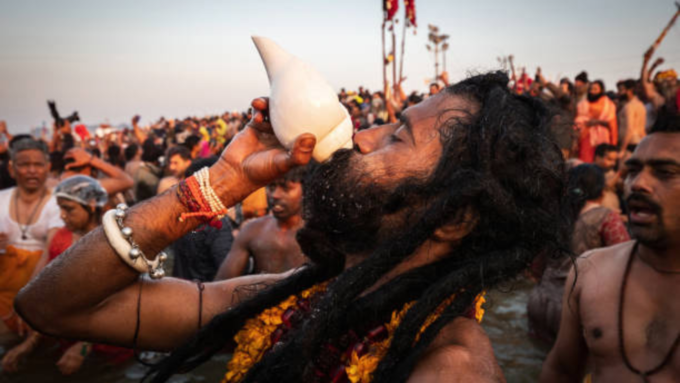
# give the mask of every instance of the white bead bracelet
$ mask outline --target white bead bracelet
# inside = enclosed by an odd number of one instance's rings
[[[132,240],[132,228],[124,226],[123,220],[126,216],[127,205],[123,204],[119,204],[116,209],[107,211],[103,216],[102,225],[108,241],[111,246],[125,263],[134,269],[141,273],[148,273],[152,279],[159,279],[165,276],[165,272],[162,267],[168,255],[161,251],[154,260],[149,260],[144,254],[136,243]]]

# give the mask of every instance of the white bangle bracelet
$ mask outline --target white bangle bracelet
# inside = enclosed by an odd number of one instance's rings
[[[143,253],[132,239],[132,229],[128,227],[122,227],[122,221],[126,214],[127,205],[121,204],[116,209],[106,212],[103,217],[102,225],[108,241],[111,246],[123,261],[138,272],[143,273],[148,273],[154,279],[161,279],[165,274],[162,266],[168,255],[162,252],[152,261],[146,258]]]

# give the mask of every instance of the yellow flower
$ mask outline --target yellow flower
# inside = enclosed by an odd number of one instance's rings
[[[238,382],[243,379],[252,366],[260,361],[263,356],[271,346],[271,336],[282,323],[281,315],[289,308],[297,305],[298,296],[292,295],[276,306],[265,310],[256,317],[248,320],[243,327],[234,337],[237,346],[231,359],[227,365],[227,372],[221,383],[233,383]],[[315,286],[300,293],[300,296],[305,299],[320,292],[324,291],[327,285],[327,282]]]
[[[475,307],[475,317],[478,322],[481,323],[484,315],[485,311],[482,306],[486,301],[485,296],[486,292],[484,291],[478,295],[475,302],[476,302]]]
[[[369,383],[372,379],[372,374],[375,370],[379,362],[384,355],[378,356],[368,353],[359,358],[356,352],[352,352],[351,361],[351,365],[345,368],[348,378],[353,383]]]

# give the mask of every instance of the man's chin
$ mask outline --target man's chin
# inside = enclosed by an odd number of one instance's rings
[[[666,237],[658,228],[651,225],[644,225],[630,224],[630,230],[633,238],[648,247],[655,248],[664,248],[667,241]]]

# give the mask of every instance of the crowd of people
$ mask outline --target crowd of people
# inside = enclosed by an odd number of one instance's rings
[[[444,229],[427,226],[446,222],[411,210],[406,217],[422,227],[429,244],[453,243],[481,257],[485,250],[523,260],[517,265],[503,265],[499,275],[489,266],[489,286],[527,267],[535,284],[527,307],[531,335],[554,347],[545,364],[540,381],[576,381],[588,372],[600,376],[622,376],[625,368],[642,377],[654,374],[671,382],[680,365],[672,356],[678,342],[670,334],[677,329],[678,304],[663,306],[646,338],[633,337],[633,324],[647,321],[627,308],[631,328],[614,328],[619,284],[627,285],[632,305],[657,298],[637,292],[653,275],[655,262],[669,266],[659,272],[671,278],[678,273],[679,258],[657,262],[653,251],[676,244],[673,240],[650,233],[649,216],[664,214],[665,236],[679,235],[673,208],[677,203],[680,167],[677,120],[674,116],[680,106],[678,75],[672,69],[656,72],[657,65],[649,65],[653,52],[646,53],[640,77],[621,79],[613,92],[584,71],[557,84],[547,81],[539,68],[534,76],[511,73],[502,94],[497,79],[478,79],[451,85],[445,72],[426,92],[406,94],[399,83],[377,92],[341,90],[338,96],[353,120],[356,150],[365,154],[384,142],[370,137],[385,126],[417,118],[406,109],[438,100],[438,94],[459,95],[478,103],[483,122],[462,122],[468,115],[451,117],[480,136],[446,138],[474,146],[476,153],[446,148],[447,159],[495,169],[497,180],[481,182],[431,208],[448,212],[456,205],[455,224]],[[0,121],[0,207],[0,334],[7,351],[2,357],[2,373],[15,373],[36,347],[47,342],[60,342],[63,351],[56,363],[62,374],[74,374],[91,352],[100,352],[120,361],[133,356],[132,346],[113,336],[92,336],[108,343],[128,345],[124,348],[51,337],[33,321],[25,322],[14,307],[18,292],[58,257],[76,256],[67,250],[101,225],[104,213],[123,204],[144,209],[145,201],[168,198],[202,168],[218,166],[223,149],[264,112],[261,108],[201,118],[165,119],[141,127],[137,115],[125,129],[103,125],[94,131],[79,123],[77,112],[62,119],[54,102],[49,104],[54,121],[51,137],[14,134]],[[316,195],[320,180],[305,182],[306,177],[337,176],[338,170],[313,163],[269,179],[266,186],[254,188],[218,219],[180,234],[170,231],[163,246],[169,255],[166,272],[177,278],[195,282],[207,301],[213,293],[206,288],[208,282],[230,280],[246,275],[289,274],[311,261],[319,263],[319,249],[310,244],[319,234],[296,235],[308,224],[325,227],[338,250],[324,247],[323,251],[363,252],[380,231],[369,214],[378,203],[392,204],[386,211],[397,214],[407,199],[438,198],[444,185],[427,191],[418,184],[394,187],[401,195],[367,182],[378,190],[362,194],[346,187],[335,193]],[[336,209],[303,205],[303,194],[326,199],[316,204],[342,204],[343,198],[366,208],[344,215],[305,222],[305,210],[332,214]],[[561,159],[549,157],[550,146],[515,129],[523,124],[546,126],[552,143],[560,149]],[[413,300],[431,290],[418,282],[423,277],[407,279],[408,289],[385,284]],[[458,175],[435,173],[449,189],[459,181],[489,174],[477,170]],[[555,161],[567,164],[563,197],[552,182]],[[555,112],[537,117],[513,116],[514,109],[541,108]],[[411,128],[386,135],[391,141],[420,140]],[[607,354],[620,336],[628,341],[623,356]],[[665,196],[654,195],[652,180],[640,186],[642,174],[667,188]],[[651,342],[665,358],[643,357],[645,341]],[[651,268],[641,271],[626,258],[632,250]],[[393,308],[398,299],[378,288],[379,302]],[[148,335],[140,345],[158,349],[172,348]],[[588,355],[608,364],[609,371],[593,370]],[[529,170],[537,172],[535,182],[511,177]],[[335,289],[355,298],[358,305],[368,304],[355,295],[372,285],[357,291]],[[429,306],[417,300],[416,307],[426,311],[439,306],[443,296]],[[410,242],[394,240],[406,252],[419,252]],[[672,139],[645,140],[646,136],[674,132]],[[507,215],[523,214],[536,221],[532,226]],[[439,281],[441,271],[424,269],[422,274]],[[485,235],[507,246],[496,248],[482,241]],[[498,124],[496,133],[483,132],[483,123]],[[421,317],[410,315],[410,325],[420,328]],[[387,365],[376,372],[377,377],[391,376]],[[380,313],[370,312],[365,323],[373,324]],[[671,367],[647,368],[658,359]],[[481,290],[472,295],[460,293],[469,305]],[[397,248],[379,248],[387,259]],[[534,230],[530,233],[506,234],[503,230]],[[209,321],[199,308],[199,327]],[[514,212],[503,212],[503,201],[513,206]],[[640,370],[632,369],[627,358],[635,359]],[[274,368],[282,360],[264,358]],[[377,261],[369,267],[392,269]],[[398,223],[388,229],[403,235]],[[358,382],[352,374],[348,368],[345,378]],[[451,294],[443,280],[438,288]],[[624,283],[616,272],[625,269]],[[544,164],[524,163],[526,157]],[[508,116],[495,116],[507,107]],[[438,165],[443,173],[452,164]],[[148,219],[166,219],[160,213]],[[323,304],[344,304],[338,299]],[[568,249],[559,247],[565,237]],[[413,374],[429,375],[415,368]],[[311,341],[305,347],[320,347]],[[659,161],[658,153],[669,154]],[[521,147],[529,141],[534,148]]]

